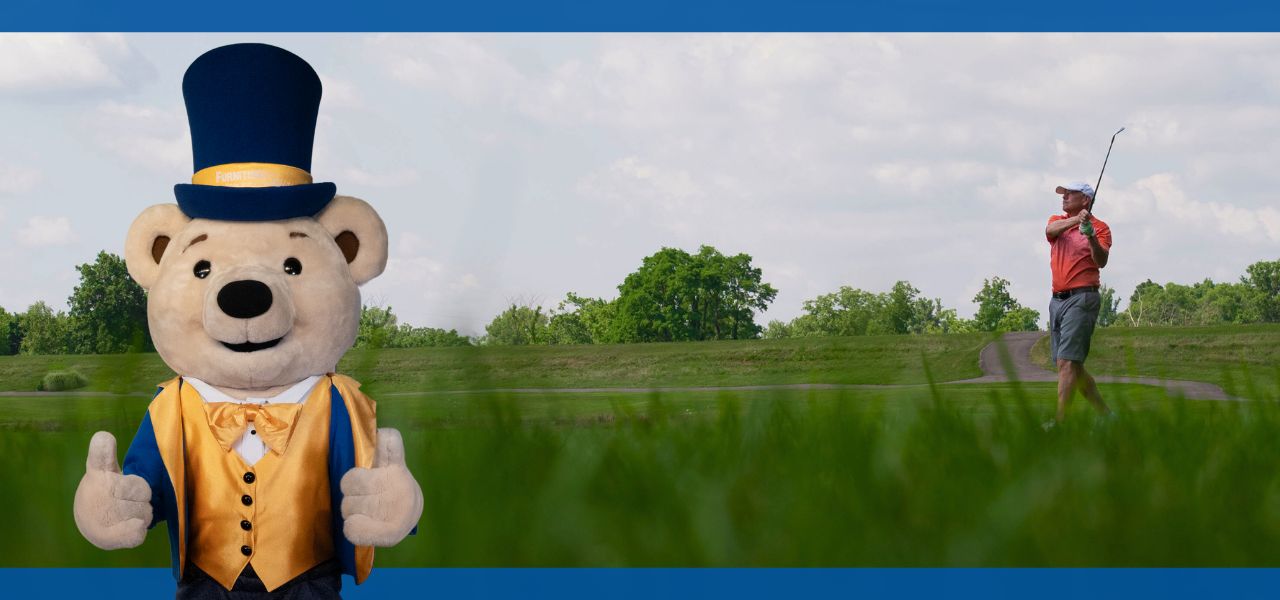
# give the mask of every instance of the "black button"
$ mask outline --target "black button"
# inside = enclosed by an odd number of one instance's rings
[[[256,430],[250,430],[250,434],[252,435],[256,435]]]
[[[248,556],[252,554],[252,550],[250,546],[245,545],[241,547],[241,551],[243,555]]]
[[[252,530],[252,525],[250,521],[246,520],[242,520],[240,523],[241,528],[246,531]]]
[[[252,484],[256,479],[256,475],[252,472],[246,472],[243,476],[243,480],[247,483]]]
[[[253,499],[248,495],[243,495],[241,499],[242,503],[247,506],[252,505],[253,501]]]

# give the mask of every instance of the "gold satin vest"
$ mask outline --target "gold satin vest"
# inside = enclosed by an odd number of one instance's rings
[[[212,432],[202,399],[193,387],[183,383],[180,390],[185,448],[185,496],[189,499],[188,540],[185,557],[230,591],[245,566],[251,564],[269,592],[334,555],[330,490],[327,469],[330,416],[330,377],[321,378],[309,393],[294,424],[286,450],[282,455],[271,449],[254,465],[249,467],[235,450],[224,450]]]

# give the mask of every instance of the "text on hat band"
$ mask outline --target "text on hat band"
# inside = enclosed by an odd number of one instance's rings
[[[249,162],[245,163],[230,163],[208,167],[197,172],[192,177],[192,184],[199,185],[230,187],[272,187],[302,185],[314,183],[311,174],[299,168],[281,164]]]

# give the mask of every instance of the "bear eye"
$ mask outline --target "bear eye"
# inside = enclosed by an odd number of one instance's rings
[[[194,276],[200,279],[207,278],[211,271],[211,263],[206,260],[200,260],[194,265],[193,272]]]
[[[298,259],[292,257],[285,259],[283,266],[284,272],[290,275],[299,275],[302,271],[302,264]]]

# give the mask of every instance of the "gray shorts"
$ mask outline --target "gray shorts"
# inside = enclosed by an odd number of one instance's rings
[[[1093,291],[1085,291],[1071,295],[1067,299],[1052,298],[1049,309],[1050,348],[1054,362],[1060,359],[1072,360],[1083,363],[1088,355],[1091,339],[1099,313],[1101,300],[1100,293]]]

